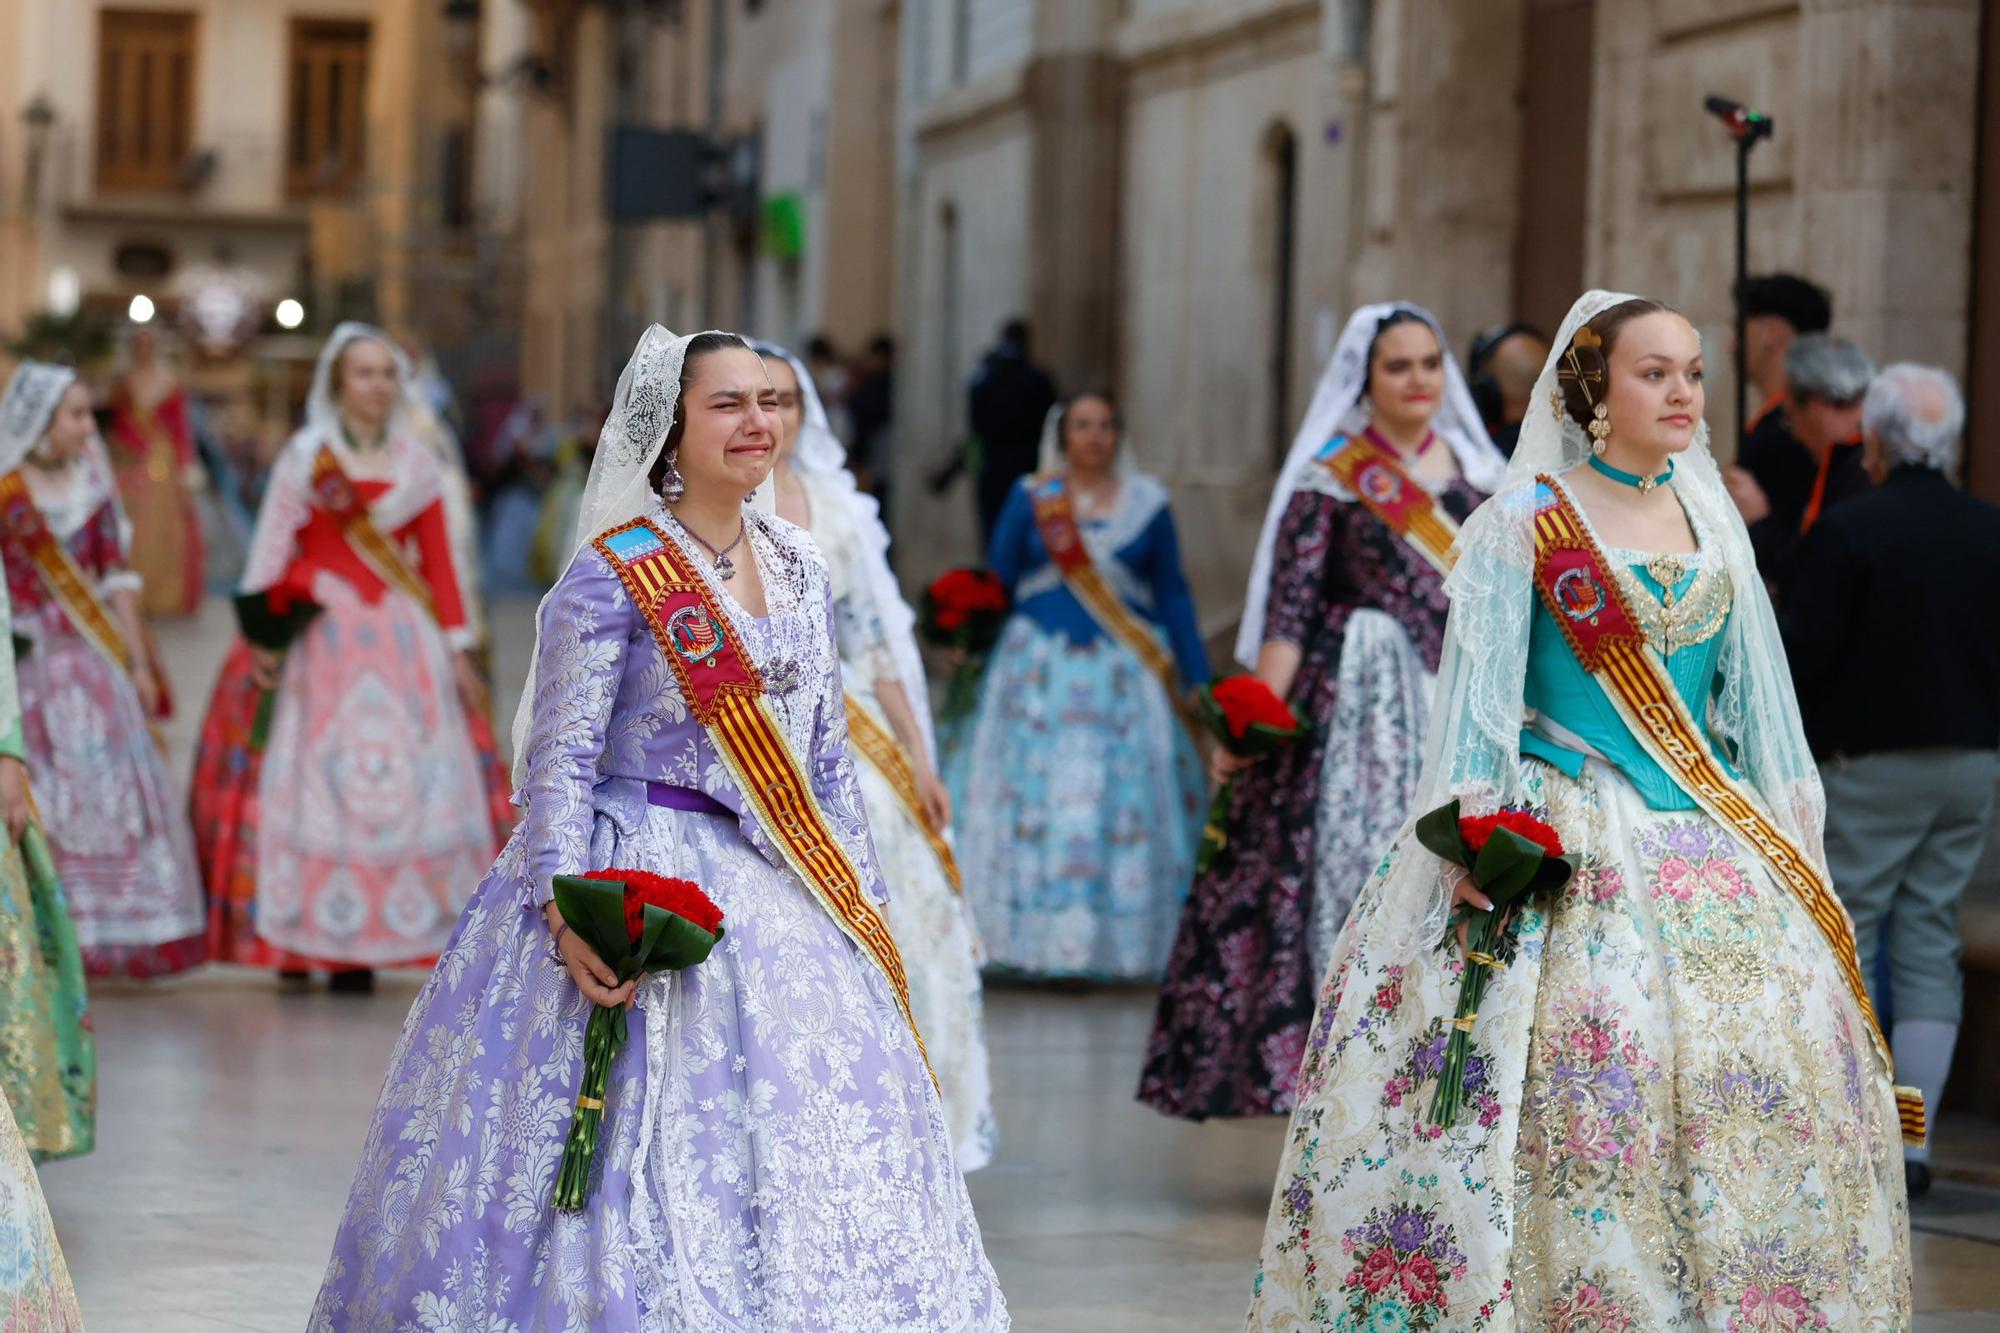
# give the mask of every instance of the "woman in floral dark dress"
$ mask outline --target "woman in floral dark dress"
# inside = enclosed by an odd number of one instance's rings
[[[1238,772],[1224,847],[1192,887],[1161,993],[1138,1098],[1162,1112],[1194,1119],[1287,1113],[1324,962],[1355,895],[1402,821],[1416,780],[1447,607],[1442,571],[1452,533],[1504,470],[1433,317],[1414,305],[1365,306],[1351,318],[1318,387],[1271,502],[1253,571],[1237,648],[1238,659],[1313,725],[1307,738],[1247,765],[1218,750],[1211,768],[1217,782]]]

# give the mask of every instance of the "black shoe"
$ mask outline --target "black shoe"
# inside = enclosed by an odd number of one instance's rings
[[[278,974],[280,981],[287,986],[293,988],[300,988],[309,984],[311,974],[305,969],[281,969]]]
[[[1924,1197],[1930,1191],[1932,1180],[1932,1173],[1927,1163],[1919,1161],[1905,1161],[1906,1188],[1908,1197],[1914,1199]]]
[[[330,977],[329,988],[332,992],[348,994],[365,994],[372,993],[375,985],[375,973],[370,969],[355,969],[335,972]]]

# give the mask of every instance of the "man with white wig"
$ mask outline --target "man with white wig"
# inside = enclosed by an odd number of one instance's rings
[[[1921,1087],[1931,1109],[1942,1095],[1962,1011],[1958,903],[1988,838],[2000,758],[2000,510],[1952,485],[1965,409],[1955,383],[1942,369],[1900,363],[1884,370],[1866,390],[1862,425],[1867,461],[1880,486],[1825,515],[1805,540],[1788,594],[1784,632],[1807,732],[1827,794],[1826,856],[1839,896],[1853,918],[1863,976],[1878,986],[1877,948],[1886,920],[1889,994],[1875,999],[1893,1012],[1891,1044],[1903,1080]],[[1920,1194],[1930,1185],[1927,1148],[1905,1150],[1909,1193]]]

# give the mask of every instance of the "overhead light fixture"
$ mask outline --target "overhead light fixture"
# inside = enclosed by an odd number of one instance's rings
[[[128,307],[128,315],[132,322],[142,324],[150,322],[154,317],[156,310],[155,304],[149,296],[142,293],[134,296]]]
[[[293,298],[286,298],[278,302],[275,311],[276,322],[285,330],[290,331],[298,329],[305,321],[305,310],[301,302]]]

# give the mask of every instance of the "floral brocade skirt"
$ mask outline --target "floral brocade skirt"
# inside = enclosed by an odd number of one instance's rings
[[[82,1333],[83,1325],[74,1290],[28,1150],[5,1100],[0,1098],[0,1328],[31,1333]]]
[[[310,1326],[314,1333],[414,1328],[625,1333],[1005,1333],[1010,1323],[950,1143],[943,1110],[889,982],[795,876],[774,866],[745,841],[736,818],[649,806],[643,784],[614,778],[599,785],[589,862],[692,879],[725,911],[726,935],[704,963],[648,980],[629,1015],[629,1039],[613,1059],[591,1191],[583,1212],[556,1212],[550,1204],[580,1078],[588,1006],[556,958],[524,877],[532,858],[520,832],[478,889],[411,1011],[392,1059]]]
[[[260,694],[252,680],[249,647],[239,638],[226,657],[205,718],[197,753],[191,815],[208,901],[208,942],[214,960],[259,967],[342,970],[389,964],[426,964],[442,944],[457,913],[450,867],[459,867],[457,884],[471,883],[513,823],[508,780],[487,718],[460,709],[436,630],[420,622],[414,605],[385,598],[383,605],[325,617],[296,649],[303,661],[285,672],[276,714],[293,727],[273,725],[271,742],[261,754],[249,746]],[[308,874],[318,890],[310,905],[285,899]],[[311,910],[332,903],[332,892],[347,892],[353,905],[337,912]],[[417,865],[429,873],[416,892],[405,881]],[[281,828],[266,828],[274,812]]]
[[[93,1148],[96,1100],[95,1051],[81,954],[65,896],[43,834],[32,825],[17,844],[0,845],[0,1099],[10,1107],[21,1139],[34,1159],[45,1160],[84,1154]]]
[[[1830,950],[1809,915],[1752,852],[1701,811],[1651,811],[1616,770],[1593,760],[1577,780],[1527,760],[1526,788],[1583,863],[1567,889],[1524,913],[1516,956],[1493,977],[1480,1011],[1467,1067],[1468,1109],[1451,1130],[1432,1127],[1428,1115],[1463,969],[1457,945],[1412,936],[1439,884],[1437,859],[1405,839],[1363,892],[1337,948],[1314,1022],[1256,1276],[1248,1324],[1252,1330],[1598,1330],[1613,1333],[1908,1329],[1911,1303],[1908,1216],[1893,1090]]]
[[[1018,614],[1010,621],[988,664],[977,709],[957,733],[947,764],[966,890],[992,968],[1033,976],[1157,980],[1167,961],[1189,885],[1207,801],[1201,759],[1164,689],[1129,650],[1105,637],[1080,646]]]
[[[979,969],[981,957],[969,906],[949,881],[927,835],[880,772],[857,754],[857,778],[889,897],[886,916],[906,969],[913,1012],[941,1091],[960,1170],[974,1171],[991,1163],[997,1140],[983,1014],[983,989]]]

